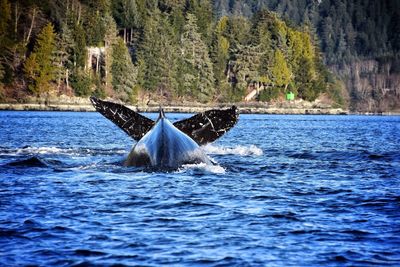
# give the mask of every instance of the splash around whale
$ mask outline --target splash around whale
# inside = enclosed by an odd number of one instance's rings
[[[238,109],[234,106],[228,109],[222,110],[215,109],[196,114],[193,117],[172,123],[168,120],[161,107],[158,119],[154,121],[120,104],[110,102],[91,97],[90,100],[97,111],[117,125],[137,142],[133,147],[128,157],[124,162],[124,166],[150,167],[164,169],[174,169],[186,164],[197,164],[199,163],[212,164],[212,162],[205,153],[201,146],[213,142],[233,127],[236,123],[239,116]]]

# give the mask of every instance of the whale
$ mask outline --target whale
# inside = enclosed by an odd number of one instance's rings
[[[163,109],[160,106],[158,118],[154,121],[140,114],[121,104],[102,100],[92,96],[90,100],[96,110],[106,118],[111,121],[136,141],[124,163],[125,166],[144,167],[149,167],[163,169],[175,169],[186,164],[196,164],[200,163],[213,164],[213,162],[205,153],[202,147],[203,146],[216,140],[230,130],[237,122],[239,117],[239,113],[236,106],[226,109],[213,109],[198,113],[189,118],[172,123],[166,116]]]

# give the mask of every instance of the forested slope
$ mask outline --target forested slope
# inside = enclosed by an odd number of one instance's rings
[[[299,98],[311,101],[323,93],[329,96],[339,105],[344,105],[340,85],[324,66],[319,47],[319,40],[315,38],[313,23],[307,23],[307,19],[293,18],[298,24],[283,20],[277,15],[268,11],[262,7],[276,8],[261,1],[159,0],[148,1],[140,0],[70,0],[66,1],[34,0],[0,1],[0,97],[5,101],[22,101],[28,94],[44,97],[49,94],[62,94],[84,96],[94,94],[101,97],[108,96],[131,102],[142,101],[150,98],[156,101],[167,100],[214,102],[243,101],[247,95],[253,91],[257,92],[252,100],[270,101],[283,98],[285,93],[291,91]],[[291,17],[291,11],[281,11]],[[329,56],[325,56],[326,62],[331,64]],[[328,51],[323,43],[322,48]]]
[[[330,68],[344,80],[351,99],[351,107],[356,110],[371,111],[383,111],[400,109],[400,13],[400,0],[384,0],[380,1],[370,0],[252,0],[238,1],[216,0],[213,5],[219,16],[234,14],[250,17],[259,10],[267,8],[276,12],[285,20],[298,25],[309,25],[318,36],[321,49],[324,54],[324,62],[328,64]]]

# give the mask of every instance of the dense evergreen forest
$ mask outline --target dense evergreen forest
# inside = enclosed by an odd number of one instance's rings
[[[216,11],[219,16],[230,15],[241,15],[250,17],[259,10],[263,8],[267,8],[276,12],[287,22],[297,25],[311,25],[318,35],[325,58],[328,64],[341,63],[357,58],[388,56],[396,56],[400,51],[400,1],[396,0],[384,0],[380,1],[372,0],[248,0],[240,1],[216,0],[214,3]]]
[[[351,104],[350,108],[354,110],[377,112],[387,110],[400,110],[400,0],[262,0],[245,0],[241,1],[217,0],[213,2],[217,16],[236,15],[251,17],[255,13],[264,8],[277,12],[288,25],[309,25],[310,29],[318,36],[318,42],[324,55],[324,61],[334,73],[342,79],[350,96]]]
[[[198,0],[79,0],[18,0],[14,1],[0,0],[0,98],[4,101],[16,100],[21,102],[29,95],[44,97],[49,94],[87,96],[94,94],[101,97],[111,97],[134,103],[147,97],[155,100],[213,102],[227,102],[249,100],[269,101],[282,98],[286,92],[293,91],[298,98],[312,101],[322,93],[326,93],[339,104],[343,104],[339,85],[324,65],[314,29],[309,23],[295,24],[283,20],[276,14],[264,8],[252,9],[251,14],[234,13],[231,5],[234,1],[226,1],[229,12],[221,12],[224,1]],[[326,50],[328,43],[321,46]],[[294,21],[302,22],[299,18]]]

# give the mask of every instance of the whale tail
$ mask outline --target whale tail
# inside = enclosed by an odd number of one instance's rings
[[[224,110],[214,109],[199,113],[189,118],[173,123],[174,126],[189,136],[199,145],[203,145],[214,141],[231,129],[238,122],[239,113],[236,106],[231,106],[233,107]],[[97,111],[110,120],[124,131],[135,140],[138,141],[155,125],[156,122],[134,111],[123,105],[98,99],[92,96],[90,100]],[[165,114],[162,108],[160,106],[159,118],[165,118]]]
[[[154,121],[130,109],[123,105],[106,101],[103,101],[92,96],[90,100],[93,105],[98,112],[118,126],[136,141],[140,140],[154,125],[155,123]]]

